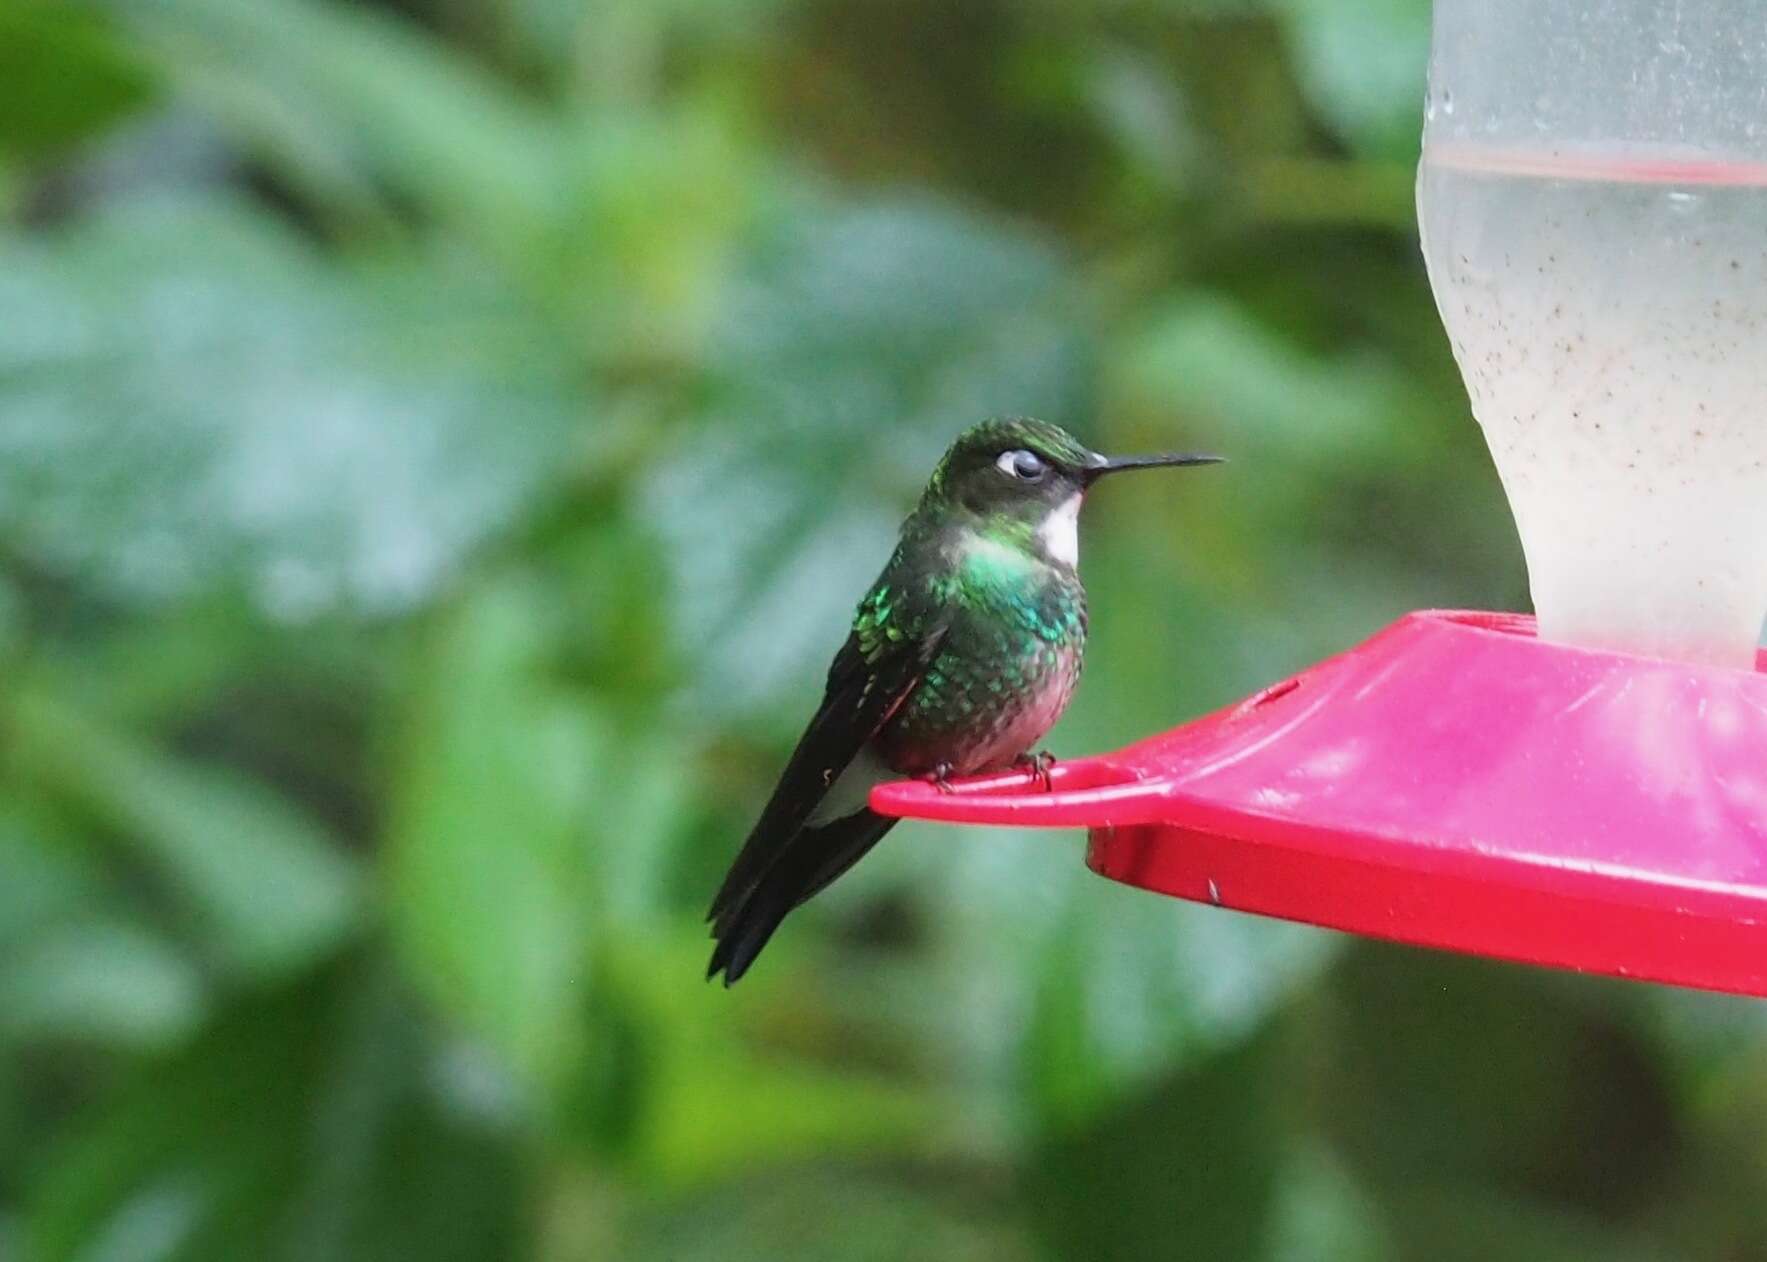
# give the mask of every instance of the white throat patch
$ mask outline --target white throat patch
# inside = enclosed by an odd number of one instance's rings
[[[1038,536],[1044,550],[1051,559],[1071,567],[1077,566],[1079,554],[1077,524],[1083,496],[1076,494],[1051,511],[1038,529]]]

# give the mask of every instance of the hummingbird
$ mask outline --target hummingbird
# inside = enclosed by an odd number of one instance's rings
[[[987,420],[960,435],[941,458],[881,574],[859,603],[849,634],[829,668],[823,698],[711,905],[708,917],[716,943],[707,979],[722,973],[727,987],[741,978],[788,914],[853,867],[897,822],[866,809],[871,787],[894,776],[922,777],[946,789],[949,779],[1025,766],[1048,782],[1049,755],[1030,753],[1066,709],[1080,675],[1089,617],[1078,569],[1078,512],[1097,480],[1120,471],[1217,463],[1220,456],[1183,453],[1108,458],[1055,424],[1019,416]]]

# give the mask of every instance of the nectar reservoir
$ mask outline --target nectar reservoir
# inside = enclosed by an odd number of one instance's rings
[[[1584,646],[1749,669],[1767,609],[1767,99],[1767,7],[1754,0],[1527,0],[1438,0],[1417,208],[1429,278],[1456,358],[1517,522],[1542,638]]]

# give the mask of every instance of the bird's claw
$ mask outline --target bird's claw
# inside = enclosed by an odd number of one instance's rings
[[[928,782],[932,784],[939,793],[947,795],[953,794],[955,790],[949,780],[955,769],[951,763],[940,763],[925,777]]]
[[[1057,761],[1054,755],[1045,750],[1018,755],[1014,765],[1024,769],[1041,783],[1044,792],[1053,792],[1051,770]]]

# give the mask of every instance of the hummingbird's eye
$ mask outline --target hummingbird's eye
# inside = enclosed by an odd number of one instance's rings
[[[1018,480],[1035,483],[1041,481],[1048,469],[1046,462],[1033,452],[1021,448],[1004,452],[997,458],[996,465],[1002,472]]]

